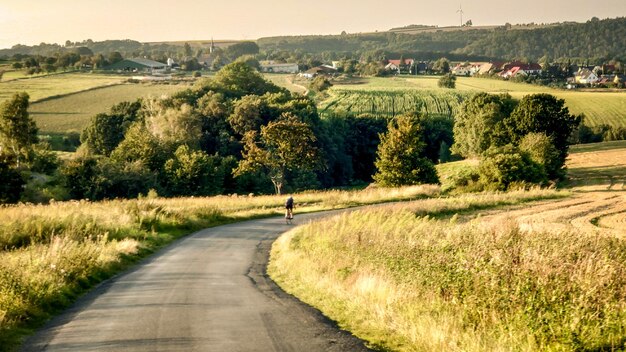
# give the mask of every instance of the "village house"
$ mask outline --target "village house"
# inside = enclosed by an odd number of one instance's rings
[[[457,64],[451,71],[451,73],[457,76],[469,76],[470,74],[470,65],[461,64]]]
[[[576,73],[574,77],[575,79],[575,83],[580,84],[588,84],[592,85],[597,83],[599,81],[599,77],[591,70],[586,68],[580,70]]]
[[[513,63],[508,63],[504,65],[500,76],[506,79],[509,79],[514,77],[523,76],[540,75],[542,72],[542,68],[540,64],[534,63],[527,64],[519,62],[515,62]]]
[[[402,63],[400,59],[396,60],[388,60],[388,64],[384,68],[389,71],[394,71],[398,73],[406,72],[410,72],[410,68],[414,65],[415,61],[414,59],[404,59]]]

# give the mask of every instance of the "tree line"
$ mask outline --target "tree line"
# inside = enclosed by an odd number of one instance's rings
[[[531,95],[517,101],[507,95],[478,94],[464,101],[456,117],[433,116],[417,112],[385,117],[372,114],[319,116],[315,103],[309,98],[296,95],[267,81],[254,69],[240,60],[222,68],[214,78],[198,81],[195,86],[168,97],[145,99],[117,104],[108,112],[95,115],[81,136],[82,145],[72,158],[63,161],[37,138],[37,127],[28,114],[28,95],[22,92],[0,105],[0,172],[5,182],[0,190],[0,202],[45,201],[52,199],[83,199],[132,198],[152,191],[165,196],[205,196],[221,194],[274,193],[369,184],[374,180],[381,186],[439,182],[434,164],[451,160],[450,150],[463,157],[481,157],[479,172],[467,174],[455,182],[459,188],[471,190],[486,189],[506,189],[520,183],[542,184],[564,178],[564,165],[572,135],[580,123],[581,117],[571,116],[563,101],[546,94]]]

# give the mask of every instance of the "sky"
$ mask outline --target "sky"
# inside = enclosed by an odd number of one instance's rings
[[[64,44],[66,40],[79,41],[90,39],[97,41],[109,39],[131,39],[143,42],[216,39],[249,40],[279,35],[330,34],[382,31],[412,24],[420,24],[446,26],[460,24],[460,16],[457,11],[462,5],[464,21],[471,19],[474,25],[500,25],[506,23],[547,23],[569,21],[583,22],[593,17],[604,18],[626,17],[626,0],[528,0],[512,2],[504,0],[392,0],[317,0],[313,1],[293,0],[232,0],[228,1],[206,0],[81,0],[0,0],[0,48],[7,48],[17,44],[31,45],[43,42]]]

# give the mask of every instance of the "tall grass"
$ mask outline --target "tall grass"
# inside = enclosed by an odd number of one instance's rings
[[[463,196],[450,200],[424,200],[405,207],[397,206],[342,215],[302,227],[280,238],[274,245],[269,270],[271,275],[283,288],[320,309],[343,326],[381,349],[404,351],[605,351],[626,349],[626,243],[621,239],[589,233],[522,232],[513,219],[487,225],[478,221],[459,223],[456,217],[436,220],[441,213],[450,214],[450,206],[442,203],[453,203],[456,210],[486,207],[480,198]],[[487,203],[497,204],[496,198],[511,203],[533,199],[519,193],[495,195],[493,199],[483,198]]]
[[[194,198],[119,200],[96,202],[87,201],[55,203],[48,205],[24,205],[0,207],[0,351],[16,347],[21,335],[64,307],[85,290],[180,236],[199,229],[242,220],[283,214],[284,196],[221,196],[208,198]],[[384,202],[416,199],[436,195],[439,189],[435,185],[394,189],[370,189],[359,191],[342,191],[312,192],[294,195],[296,202],[296,212],[306,212]]]

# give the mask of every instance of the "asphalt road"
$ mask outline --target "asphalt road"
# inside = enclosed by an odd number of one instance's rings
[[[283,219],[276,218],[250,221],[207,229],[182,239],[150,258],[130,271],[104,283],[80,300],[65,313],[54,319],[24,343],[22,351],[265,351],[368,351],[363,342],[346,332],[339,329],[319,312],[280,290],[266,275],[265,270],[269,249],[274,239],[293,226],[331,213],[295,216],[294,225],[286,225]]]

